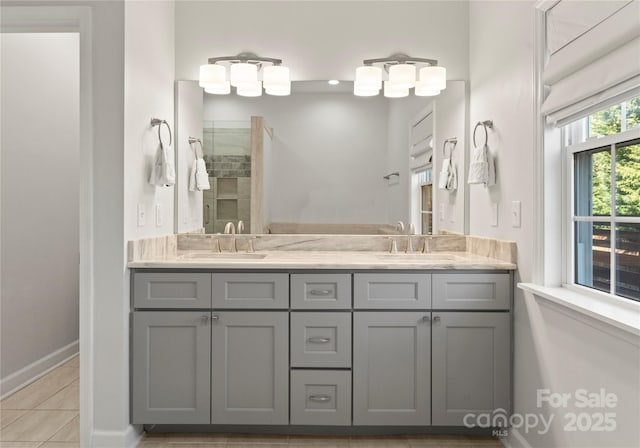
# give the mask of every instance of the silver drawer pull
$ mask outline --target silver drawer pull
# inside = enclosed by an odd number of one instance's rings
[[[325,296],[330,295],[333,291],[329,289],[312,289],[314,290],[310,290],[309,293],[310,295],[319,296]]]
[[[307,339],[308,344],[309,343],[313,343],[320,344],[329,343],[331,340],[331,338],[321,337],[311,337]]]
[[[212,314],[211,320],[214,322],[218,322],[220,318],[220,316],[215,314],[213,316]]]
[[[311,395],[307,398],[311,401],[318,402],[322,403],[331,401],[331,397],[328,395]]]

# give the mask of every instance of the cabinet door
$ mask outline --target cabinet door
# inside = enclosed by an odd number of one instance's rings
[[[265,311],[257,312],[242,311],[230,312],[213,313],[212,320],[212,424],[288,424],[288,312]]]
[[[315,312],[291,312],[291,367],[351,367],[351,312],[327,312],[323,313]]]
[[[289,275],[284,273],[217,273],[212,275],[212,282],[213,308],[223,309],[236,308],[287,309],[289,305]]]
[[[433,348],[432,366],[433,384],[432,425],[449,425],[462,426],[464,417],[468,413],[485,413],[500,408],[510,414],[510,314],[494,312],[434,312],[432,328]]]
[[[184,308],[211,308],[211,274],[205,273],[166,272],[160,273],[136,272],[133,277],[133,298],[134,308],[162,308],[167,309]]]
[[[158,311],[133,312],[132,394],[132,424],[195,424],[208,423],[210,419],[210,361],[211,327],[209,322],[210,312]]]
[[[429,313],[413,312],[355,312],[354,317],[353,405],[354,409],[353,421],[354,425],[395,425],[402,426],[430,424],[430,330]]]
[[[367,309],[429,309],[431,305],[431,275],[423,273],[377,273],[373,274],[354,274],[354,308]]]
[[[290,424],[295,425],[332,425],[347,426],[351,424],[351,372],[347,370],[291,370],[291,415]]]

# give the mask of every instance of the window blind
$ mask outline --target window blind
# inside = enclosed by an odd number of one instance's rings
[[[550,55],[543,74],[543,81],[549,88],[549,93],[543,104],[541,112],[546,116],[548,122],[559,126],[571,119],[576,119],[587,115],[595,109],[605,107],[613,101],[633,96],[640,86],[640,0],[607,2],[607,7],[592,4],[604,2],[575,2],[564,0],[555,5],[546,12],[547,22],[547,51]],[[575,16],[573,22],[583,24],[578,30],[577,25],[566,25],[569,29],[561,30],[563,21],[552,17],[557,7],[564,17],[569,9]]]

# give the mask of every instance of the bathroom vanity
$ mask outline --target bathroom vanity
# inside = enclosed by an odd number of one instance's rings
[[[504,409],[508,413],[511,407],[512,294],[514,264],[466,253],[394,255],[377,252],[280,252],[218,255],[196,252],[154,261],[130,262],[132,302],[131,423],[151,425],[209,425],[243,425],[243,431],[270,425],[283,433],[338,426],[343,431],[391,430],[401,427],[464,427],[464,415]]]

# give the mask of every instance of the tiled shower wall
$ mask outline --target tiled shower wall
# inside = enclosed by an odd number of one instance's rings
[[[230,221],[237,225],[238,220],[242,220],[245,225],[245,232],[249,232],[250,224],[251,173],[250,138],[250,127],[222,127],[218,125],[214,127],[212,122],[205,122],[204,131],[204,158],[209,175],[211,190],[204,192],[203,209],[205,233],[222,233],[226,223]]]

